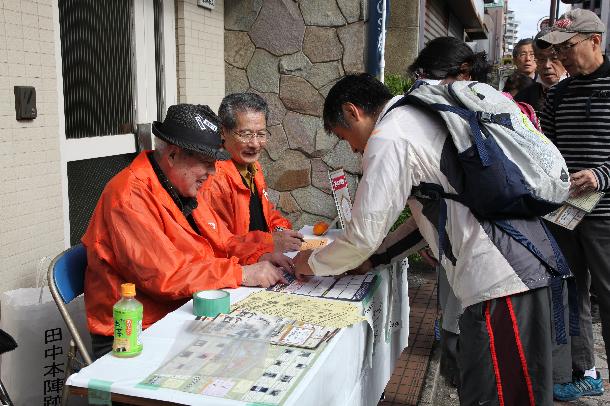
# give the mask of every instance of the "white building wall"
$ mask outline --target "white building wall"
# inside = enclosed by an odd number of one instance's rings
[[[177,68],[178,86],[178,101],[182,103],[207,104],[216,112],[225,93],[224,54],[224,0],[217,0],[213,11],[196,6],[196,0],[176,0],[176,10],[177,16],[176,31],[178,64]]]
[[[57,81],[52,0],[25,1],[17,0],[5,0],[0,3],[0,171],[2,175],[0,190],[0,292],[22,287],[34,286],[37,265],[42,256],[54,256],[64,248],[58,124]],[[17,85],[34,86],[36,91],[38,118],[27,121],[17,121],[15,116],[13,87]]]

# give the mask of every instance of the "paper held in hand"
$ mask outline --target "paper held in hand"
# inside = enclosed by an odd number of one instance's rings
[[[324,238],[305,238],[303,241],[299,250],[301,251],[310,250],[322,247],[328,244],[328,239]]]
[[[544,216],[543,218],[562,227],[572,230],[578,225],[585,215],[591,212],[604,195],[603,192],[593,191],[574,198],[570,198],[558,209]]]

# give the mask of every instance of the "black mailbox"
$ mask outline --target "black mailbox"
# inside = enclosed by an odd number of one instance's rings
[[[30,86],[14,86],[15,101],[16,119],[19,120],[29,120],[37,118],[36,97],[36,92],[34,87]]]

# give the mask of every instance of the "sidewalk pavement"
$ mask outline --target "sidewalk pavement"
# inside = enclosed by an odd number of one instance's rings
[[[386,388],[386,399],[380,402],[378,406],[459,406],[459,400],[456,389],[440,375],[440,346],[433,340],[434,320],[436,316],[436,275],[433,270],[425,269],[411,269],[409,275],[409,295],[411,308],[409,345],[402,354],[391,379]],[[602,396],[592,397],[585,397],[573,402],[555,402],[555,406],[605,406],[610,405],[609,369],[601,334],[601,324],[593,324],[595,343],[596,365],[604,380],[605,392]]]
[[[432,352],[421,397],[418,405],[425,406],[459,406],[459,400],[456,389],[450,384],[439,374],[440,352],[440,348],[436,342]],[[593,325],[595,343],[596,365],[599,372],[604,380],[604,387],[605,391],[602,396],[584,397],[572,402],[554,402],[555,406],[605,406],[610,405],[610,385],[608,384],[609,372],[603,341],[601,334],[601,324],[598,323]]]

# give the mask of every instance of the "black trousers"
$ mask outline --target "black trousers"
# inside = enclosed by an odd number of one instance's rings
[[[551,317],[548,288],[541,288],[519,294],[491,300],[473,305],[466,308],[460,319],[460,331],[458,357],[460,376],[459,392],[461,405],[516,406],[552,406],[553,402]]]
[[[114,337],[112,336],[106,336],[91,334],[92,343],[93,359],[96,360],[112,350],[113,341]]]
[[[549,227],[563,252],[575,277],[578,294],[578,304],[580,335],[575,337],[568,337],[570,345],[557,347],[554,358],[555,366],[555,383],[563,383],[572,381],[573,374],[580,375],[586,370],[591,368],[595,365],[594,342],[591,313],[590,288],[594,286],[597,294],[602,325],[602,331],[607,357],[610,353],[610,220],[591,217],[585,217],[579,225],[572,231],[550,224]]]

